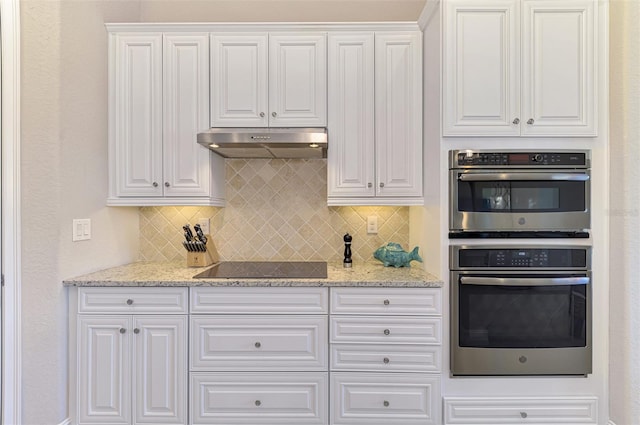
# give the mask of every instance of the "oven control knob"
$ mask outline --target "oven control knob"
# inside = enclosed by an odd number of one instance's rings
[[[526,363],[528,359],[527,358],[526,356],[520,356],[518,360],[519,360],[520,363]]]
[[[542,162],[543,160],[543,155],[541,154],[535,154],[533,157],[533,161],[536,162]]]

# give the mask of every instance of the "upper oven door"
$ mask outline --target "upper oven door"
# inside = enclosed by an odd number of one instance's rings
[[[588,170],[511,170],[506,172],[499,170],[450,170],[450,231],[580,231],[590,228],[590,175]]]

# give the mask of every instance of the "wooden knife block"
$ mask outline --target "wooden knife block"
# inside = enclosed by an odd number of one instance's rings
[[[207,239],[206,247],[206,251],[202,252],[193,252],[187,251],[187,267],[205,267],[213,264],[219,262],[219,255],[217,251],[214,243],[210,235],[205,235]]]

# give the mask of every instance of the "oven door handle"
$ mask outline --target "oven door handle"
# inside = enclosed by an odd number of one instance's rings
[[[585,285],[590,283],[590,277],[560,277],[538,278],[515,278],[511,277],[507,278],[495,277],[486,277],[460,276],[460,284],[477,285],[508,286],[548,286],[571,285]]]
[[[583,173],[528,173],[480,173],[460,174],[457,178],[461,181],[586,181],[590,180],[589,174]]]

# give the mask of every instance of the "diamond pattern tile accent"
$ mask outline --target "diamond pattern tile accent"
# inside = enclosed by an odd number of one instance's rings
[[[140,207],[140,260],[161,261],[186,259],[186,252],[182,246],[183,236],[182,226],[188,222],[193,228],[199,218],[210,218],[211,233],[222,261],[252,260],[283,261],[300,261],[309,260],[338,261],[342,259],[344,247],[343,235],[348,232],[353,236],[352,249],[353,258],[361,261],[371,259],[376,248],[389,242],[397,242],[408,250],[409,232],[409,207],[330,207],[326,205],[326,161],[294,159],[253,160],[227,159],[226,164],[226,180],[227,204],[226,208],[173,206],[169,207]],[[378,216],[378,235],[366,234],[366,218],[370,215]]]

